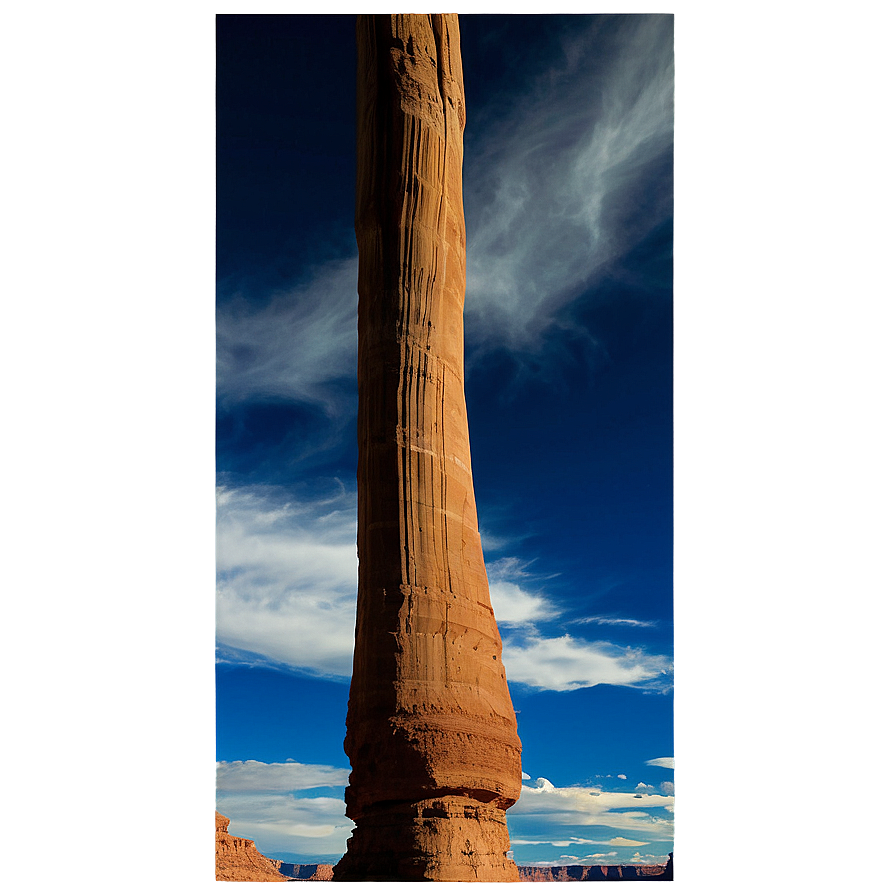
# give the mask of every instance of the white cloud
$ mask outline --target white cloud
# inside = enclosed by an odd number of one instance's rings
[[[220,303],[217,315],[218,392],[227,401],[280,398],[312,402],[322,406],[331,414],[341,412],[355,402],[354,382],[338,387],[335,382],[353,376],[357,349],[357,257],[326,264],[314,271],[309,282],[294,289],[273,295],[265,306],[250,304],[238,295]]]
[[[356,513],[353,495],[303,504],[286,502],[274,492],[243,488],[219,488],[217,536],[218,576],[216,624],[219,642],[231,647],[260,654],[275,661],[323,675],[346,676],[351,674],[357,580]]]
[[[484,552],[490,552],[502,550],[512,542],[511,538],[493,533],[493,532],[480,529],[480,540]]]
[[[342,492],[332,498],[302,503],[288,500],[274,489],[219,487],[218,492],[217,554],[218,560],[217,633],[220,644],[322,676],[348,677],[351,673],[357,588],[356,497]],[[636,649],[621,648],[607,642],[591,642],[570,637],[542,637],[534,626],[560,612],[546,598],[528,591],[508,579],[523,572],[523,563],[508,557],[495,567],[508,578],[492,583],[491,590],[496,617],[505,629],[503,658],[509,679],[541,689],[565,691],[605,683],[652,688],[666,687],[669,660]]]
[[[580,787],[556,787],[544,778],[538,778],[535,787],[523,785],[520,800],[507,812],[514,844],[521,843],[513,835],[513,831],[549,830],[552,825],[581,830],[582,826],[602,826],[609,829],[609,833],[632,832],[649,838],[646,842],[672,840],[674,821],[665,813],[656,816],[652,811],[674,808],[674,797],[652,793],[644,794],[596,791],[592,788]],[[587,841],[570,837],[569,842],[605,843],[612,846],[644,845],[640,840],[636,842],[618,836],[611,840],[595,840]],[[562,831],[557,831],[558,836],[548,842],[563,842]]]
[[[517,557],[507,556],[487,563],[490,597],[496,620],[504,627],[522,629],[532,635],[538,634],[533,623],[549,620],[561,614],[561,610],[542,594],[535,592],[520,584],[531,577],[527,570],[531,562],[526,562]]]
[[[288,792],[323,787],[345,787],[348,783],[349,770],[325,765],[310,765],[293,761],[284,763],[265,763],[253,760],[241,761],[217,762],[217,792]]]
[[[656,855],[642,855],[638,852],[635,852],[632,857],[631,862],[634,864],[666,864],[668,858],[668,854],[658,856]]]
[[[649,789],[649,786],[643,782],[640,782],[636,785],[636,789],[645,789],[643,790]]]
[[[674,794],[674,783],[669,781],[665,781],[660,783],[660,790],[665,794],[670,795]]]
[[[505,556],[487,563],[487,568],[489,579],[513,581],[529,577],[528,568],[531,564],[531,561],[525,561],[520,558],[512,556]]]
[[[652,766],[662,767],[663,768],[674,769],[674,757],[661,757],[645,761],[645,764]]]
[[[607,642],[591,642],[573,638],[568,635],[552,638],[516,636],[511,632],[504,640],[503,658],[509,679],[541,689],[564,691],[605,683],[663,690],[669,686],[670,661],[667,657],[651,655],[639,649],[621,648]]]
[[[468,238],[467,301],[470,339],[482,345],[500,341],[512,347],[534,347],[563,307],[577,296],[606,263],[637,242],[670,211],[668,204],[637,204],[648,180],[650,165],[672,146],[672,57],[671,24],[669,18],[632,16],[616,21],[619,37],[597,54],[593,46],[607,24],[600,20],[585,22],[567,42],[565,61],[535,78],[532,90],[514,102],[505,97],[468,120],[465,179]]]
[[[335,797],[298,798],[288,793],[257,793],[221,792],[217,799],[217,810],[232,820],[228,830],[231,835],[254,840],[259,851],[271,858],[277,858],[279,853],[297,853],[311,857],[321,857],[344,854],[346,841],[352,831],[352,822],[345,817],[345,806],[343,800]]]
[[[627,780],[627,775],[623,774],[618,774],[617,777],[622,780]]]
[[[491,602],[498,622],[508,626],[521,626],[557,616],[561,612],[542,596],[526,591],[517,584],[509,581],[498,580],[490,582],[489,589]]]

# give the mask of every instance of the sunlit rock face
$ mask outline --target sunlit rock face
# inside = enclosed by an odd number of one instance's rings
[[[215,859],[216,881],[243,881],[282,882],[288,880],[279,870],[281,863],[276,860],[272,860],[259,853],[253,840],[231,836],[228,831],[230,819],[216,812],[216,850]]]
[[[334,869],[334,880],[517,881],[519,872],[505,854],[510,847],[504,811],[518,799],[521,782],[520,747],[483,560],[473,490],[463,374],[463,308],[465,285],[465,239],[461,177],[465,111],[457,15],[361,15],[358,20],[358,151],[356,229],[359,251],[359,530],[359,587],[355,648],[345,747],[353,768],[346,794],[347,814],[356,824],[346,855]]]

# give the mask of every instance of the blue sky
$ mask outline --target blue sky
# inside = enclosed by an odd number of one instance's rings
[[[523,748],[524,792],[507,817],[515,856],[519,863],[627,863],[663,861],[673,845],[672,406],[672,237],[673,33],[671,16],[461,16],[467,108],[464,179],[468,281],[465,311],[466,389],[478,511],[491,592]],[[352,828],[341,801],[349,766],[341,748],[351,660],[356,582],[356,256],[353,231],[354,147],[354,19],[340,16],[234,16],[219,21],[218,118],[218,578],[217,621],[218,807],[267,854],[298,862],[337,859]]]

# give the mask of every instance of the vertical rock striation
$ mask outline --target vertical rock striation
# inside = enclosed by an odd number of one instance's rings
[[[520,745],[501,656],[501,642],[490,602],[474,499],[463,377],[463,308],[465,285],[465,237],[461,183],[464,100],[457,15],[361,15],[358,20],[358,141],[356,230],[359,249],[359,587],[354,660],[345,746],[353,768],[346,794],[347,813],[356,823],[346,854],[334,869],[334,880],[518,881],[509,850],[505,811],[520,796]]]

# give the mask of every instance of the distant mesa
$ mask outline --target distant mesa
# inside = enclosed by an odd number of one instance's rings
[[[646,865],[605,865],[531,866],[519,865],[520,880],[524,882],[608,881],[619,880],[672,880],[672,854],[670,853],[668,862],[664,864]]]
[[[228,832],[229,818],[216,812],[216,881],[272,882],[299,881],[332,881],[334,865],[321,863],[295,864],[268,858],[259,852],[253,840],[231,836]],[[519,866],[519,880],[525,882],[553,882],[631,880],[672,880],[672,853],[665,865],[603,865],[534,866]]]
[[[333,877],[333,864],[292,864],[284,862],[280,864],[280,871],[292,880],[303,881],[331,881]]]
[[[258,851],[253,840],[231,836],[228,832],[230,819],[216,811],[216,881],[269,882],[304,881],[332,881],[333,866],[329,864],[294,864],[268,858]]]
[[[280,861],[272,860],[259,853],[253,840],[233,836],[228,833],[230,819],[216,811],[216,830],[215,875],[217,881],[252,881],[265,882],[286,881],[290,879],[279,872]]]

